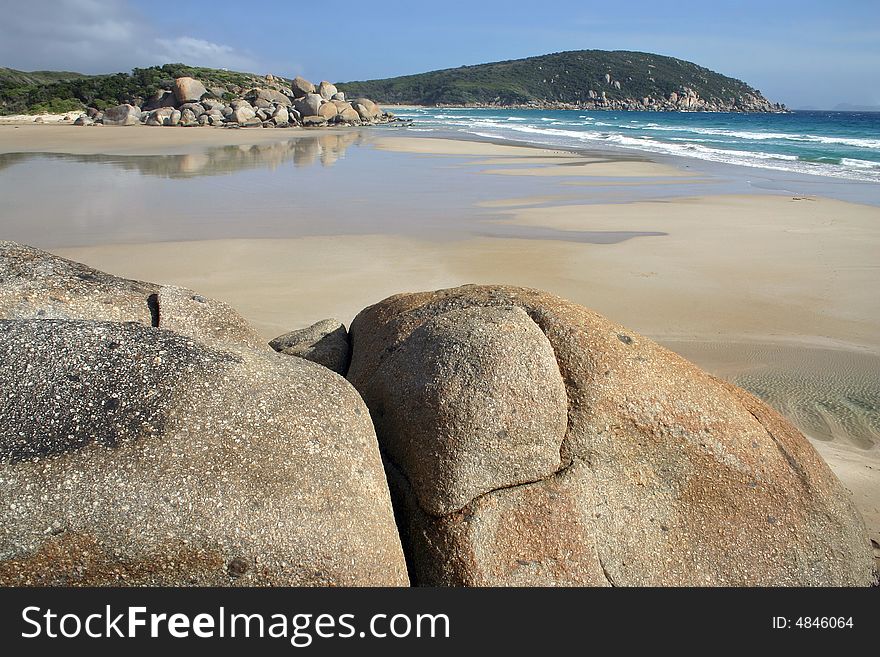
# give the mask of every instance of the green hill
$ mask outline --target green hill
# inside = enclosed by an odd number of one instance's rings
[[[770,103],[758,91],[743,82],[680,59],[640,52],[583,50],[456,68],[386,79],[340,83],[336,86],[350,98],[362,96],[387,104],[509,106],[598,109],[746,111],[781,111],[784,107]],[[282,88],[291,81],[280,77],[269,82],[265,76],[177,64],[167,64],[120,73],[100,75],[45,71],[25,72],[0,67],[0,114],[74,111],[90,106],[100,109],[127,102],[139,105],[159,89],[170,89],[175,77],[188,76],[196,78],[219,96],[240,94],[254,86]]]
[[[60,81],[86,78],[90,76],[81,73],[62,71],[41,71],[25,72],[8,68],[0,67],[0,86],[4,87],[11,86],[44,85]]]
[[[266,86],[266,77],[253,74],[175,64],[134,69],[130,74],[122,73],[88,76],[76,73],[56,72],[23,72],[0,67],[0,114],[76,111],[90,105],[102,110],[106,107],[147,98],[160,89],[170,89],[175,77],[190,76],[198,79],[209,88],[216,88],[223,93],[235,94],[254,86]],[[279,83],[288,83],[283,78],[276,78]]]
[[[670,57],[640,52],[585,50],[557,53],[521,59],[469,66],[385,79],[341,83],[336,85],[349,96],[366,96],[381,103],[426,105],[577,106],[623,109],[692,109],[733,109],[747,111],[774,111],[782,108],[771,104],[759,92],[742,81],[722,75],[690,62]],[[680,101],[682,95],[695,101]]]

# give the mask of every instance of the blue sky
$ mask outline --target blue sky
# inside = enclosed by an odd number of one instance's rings
[[[26,70],[63,69],[92,73],[117,71],[170,61],[336,81],[382,77],[560,51],[589,48],[640,50],[679,57],[744,80],[760,89],[769,98],[795,107],[812,106],[829,108],[839,103],[880,104],[880,0],[792,1],[681,0],[677,2],[630,0],[528,2],[460,1],[375,3],[376,11],[363,10],[363,3],[325,2],[205,2],[125,0],[0,0],[0,65]]]

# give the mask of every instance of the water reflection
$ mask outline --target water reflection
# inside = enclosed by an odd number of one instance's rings
[[[126,155],[39,153],[14,153],[0,154],[0,170],[38,158],[64,160],[79,163],[95,163],[112,165],[123,170],[136,171],[145,175],[166,178],[188,178],[229,174],[244,170],[265,168],[273,170],[289,162],[298,167],[308,167],[319,164],[325,167],[332,166],[345,155],[347,148],[366,144],[371,138],[361,131],[326,131],[318,135],[308,134],[276,142],[247,145],[230,145],[210,148],[198,153],[170,155]]]

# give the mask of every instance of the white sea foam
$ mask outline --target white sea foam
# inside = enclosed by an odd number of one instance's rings
[[[833,152],[834,147],[872,151],[880,148],[880,139],[764,131],[727,129],[712,127],[678,125],[662,125],[656,121],[628,120],[611,115],[604,122],[587,115],[560,115],[529,118],[518,116],[488,115],[477,112],[467,114],[454,112],[436,114],[438,126],[482,137],[507,139],[558,146],[574,146],[592,144],[633,149],[666,155],[692,157],[710,161],[784,171],[876,182],[880,182],[880,163],[856,157],[844,157]],[[803,148],[812,143],[813,152],[821,143],[830,147],[830,163],[799,158],[797,143]],[[769,152],[785,146],[786,153]],[[733,144],[746,147],[742,149],[731,148]],[[651,134],[658,133],[656,140]]]

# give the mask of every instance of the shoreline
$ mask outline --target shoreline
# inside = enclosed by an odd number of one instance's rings
[[[352,126],[331,126],[320,128],[295,127],[278,129],[254,128],[231,129],[207,126],[192,127],[181,133],[179,128],[160,130],[161,137],[143,130],[157,130],[156,126],[136,125],[132,126],[80,127],[68,123],[18,124],[0,122],[0,156],[20,153],[47,154],[144,156],[157,155],[190,155],[200,153],[209,148],[266,144],[310,138],[321,134],[358,135],[358,139],[370,142],[386,141],[398,137],[413,140],[434,140],[480,144],[516,149],[526,149],[583,158],[610,158],[616,161],[639,162],[674,168],[679,176],[727,178],[756,194],[767,193],[813,195],[880,207],[880,196],[874,193],[875,185],[869,182],[814,173],[802,173],[772,168],[709,160],[685,154],[666,154],[619,145],[592,144],[588,147],[546,144],[539,141],[486,136],[443,130],[414,131],[394,125]],[[470,154],[462,147],[453,146],[451,152],[403,149],[407,152],[442,155],[480,155],[479,151]],[[120,142],[115,130],[136,130]],[[153,135],[149,140],[142,139],[147,134]],[[102,131],[98,136],[87,133]]]

